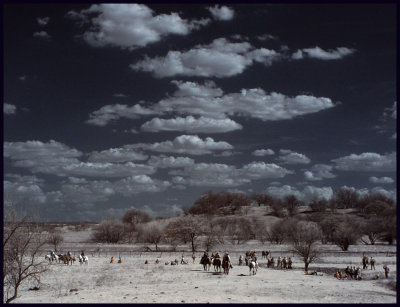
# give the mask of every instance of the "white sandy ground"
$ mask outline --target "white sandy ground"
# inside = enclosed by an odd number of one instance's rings
[[[25,284],[21,287],[20,296],[13,303],[396,303],[396,292],[385,285],[388,281],[396,281],[396,257],[381,254],[376,257],[376,270],[362,270],[362,275],[365,279],[360,281],[350,280],[337,280],[331,274],[323,273],[323,276],[306,276],[303,271],[303,265],[299,258],[294,257],[294,270],[281,270],[266,268],[266,260],[259,257],[260,268],[255,276],[249,275],[249,269],[245,266],[238,266],[237,261],[239,253],[230,253],[235,266],[228,275],[214,273],[213,266],[209,272],[205,272],[199,263],[201,252],[197,253],[195,265],[190,257],[191,253],[186,252],[185,256],[190,264],[173,266],[164,264],[176,258],[180,260],[181,252],[174,253],[159,253],[128,255],[122,257],[123,264],[109,263],[110,256],[89,256],[89,265],[81,265],[77,262],[71,266],[60,264],[52,264],[49,271],[42,276],[40,290],[29,292],[28,288],[33,286]],[[349,257],[345,255],[338,257],[324,257],[319,262],[310,265],[310,270],[336,267],[343,270],[349,264],[360,265],[360,257]],[[388,263],[391,270],[389,279],[370,280],[373,274],[379,273],[383,277],[382,263]],[[161,255],[160,263],[155,265],[155,259]],[[144,264],[147,258],[150,264]]]

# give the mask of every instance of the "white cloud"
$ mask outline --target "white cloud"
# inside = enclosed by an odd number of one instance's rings
[[[106,105],[90,114],[90,119],[86,121],[86,123],[95,125],[99,126],[103,126],[107,125],[110,121],[114,121],[121,118],[136,119],[141,115],[148,115],[157,114],[157,112],[151,110],[141,106],[141,105],[137,104],[131,107],[126,106],[128,105],[114,104],[116,105]]]
[[[33,35],[35,37],[43,38],[45,39],[49,39],[51,36],[45,31],[40,31],[38,32],[34,32]]]
[[[265,121],[270,120],[275,120],[290,119],[294,117],[316,112],[333,107],[335,107],[330,98],[316,97],[305,95],[299,95],[294,97],[290,97],[274,92],[267,94],[264,90],[259,88],[251,89],[242,89],[240,93],[232,93],[223,95],[222,90],[215,88],[214,84],[200,85],[193,83],[190,85],[192,90],[182,91],[180,87],[178,91],[178,96],[174,95],[160,101],[151,107],[157,112],[163,113],[168,112],[176,112],[182,114],[202,115],[206,117],[215,118],[225,118],[230,115],[243,116],[261,119]],[[201,89],[206,93],[207,97],[191,95],[191,92],[196,92]]]
[[[212,15],[214,19],[219,20],[227,21],[228,20],[232,20],[234,17],[235,13],[233,9],[226,6],[220,6],[216,5],[213,7],[209,7],[207,8],[210,12]]]
[[[224,119],[217,119],[207,118],[202,116],[199,118],[195,118],[192,116],[187,116],[186,118],[178,117],[171,119],[167,119],[153,118],[152,120],[145,123],[141,126],[141,130],[149,132],[170,131],[178,131],[190,133],[222,133],[237,130],[241,130],[242,126],[234,121],[228,118]]]
[[[386,117],[390,117],[396,120],[397,116],[397,103],[396,101],[394,102],[392,107],[386,108],[384,110],[383,116]]]
[[[233,148],[233,146],[226,142],[221,141],[217,142],[213,139],[209,137],[203,140],[196,135],[182,135],[177,137],[172,141],[156,142],[158,143],[148,144],[142,143],[130,145],[125,145],[124,148],[141,148],[145,150],[160,152],[183,153],[195,155],[209,154],[215,151],[222,150],[228,150]]]
[[[173,97],[188,97],[192,96],[201,97],[218,97],[223,95],[222,89],[216,87],[215,82],[211,81],[205,81],[203,86],[195,82],[186,81],[186,82],[182,81],[174,80],[170,82],[176,85],[178,89],[173,93]]]
[[[96,151],[92,152],[88,158],[88,162],[109,162],[113,163],[118,162],[123,162],[139,160],[147,160],[148,156],[140,152],[135,151],[130,149],[120,148],[113,148],[99,152]]]
[[[296,52],[292,54],[292,59],[299,60],[297,59],[302,59],[306,57],[310,58],[314,58],[322,60],[335,60],[340,59],[355,52],[355,49],[353,49],[345,47],[339,47],[335,49],[337,50],[330,50],[326,51],[317,46],[313,48],[305,48],[297,50]]]
[[[307,203],[308,202],[315,198],[324,198],[328,200],[333,197],[333,189],[330,187],[321,187],[321,188],[309,185],[304,187],[303,190],[299,190],[296,188],[289,185],[284,185],[279,187],[273,186],[269,186],[266,190],[267,193],[275,197],[282,199],[288,195],[294,195],[299,199]]]
[[[281,149],[280,152],[281,156],[276,159],[286,164],[307,164],[311,162],[311,161],[308,157],[303,154],[298,153],[290,150]]]
[[[279,54],[273,50],[269,50],[264,48],[258,49],[254,49],[248,42],[236,43],[232,43],[224,38],[218,38],[208,45],[198,45],[189,50],[184,52],[178,51],[169,51],[165,57],[159,57],[151,58],[147,57],[143,60],[129,66],[134,70],[139,71],[153,72],[155,77],[161,78],[164,77],[169,77],[177,75],[209,77],[216,77],[220,78],[233,76],[241,73],[254,62],[261,62],[269,66],[274,61],[279,59]]]
[[[305,171],[304,174],[306,180],[315,181],[319,181],[325,178],[333,178],[337,176],[331,173],[333,166],[329,165],[321,164],[315,164],[309,171]]]
[[[140,164],[136,164],[131,162],[121,163],[102,163],[80,162],[81,163],[66,165],[61,167],[61,173],[58,175],[69,175],[80,176],[99,177],[116,178],[133,176],[135,175],[152,174],[155,172],[155,168],[151,166]]]
[[[229,165],[217,163],[201,163],[190,165],[181,170],[169,171],[169,175],[175,175],[172,180],[174,184],[194,186],[204,186],[233,187],[249,183],[253,180],[268,178],[282,178],[289,174],[294,173],[275,164],[267,164],[263,162],[252,162],[239,168],[233,165]]]
[[[116,93],[112,95],[114,96],[112,97],[121,98],[126,98],[129,96],[122,93]]]
[[[131,50],[154,43],[171,34],[180,35],[187,35],[193,30],[205,25],[209,23],[210,19],[195,20],[189,21],[180,17],[178,13],[163,14],[155,15],[154,11],[143,4],[120,3],[110,4],[103,3],[91,5],[89,8],[78,13],[73,11],[69,12],[68,16],[86,21],[90,24],[90,27],[83,35],[84,40],[93,47],[114,46]]]
[[[270,34],[262,34],[264,35],[260,35],[256,36],[257,39],[261,41],[272,40],[274,40],[279,39],[277,37]]]
[[[395,181],[392,178],[388,177],[383,177],[377,178],[379,177],[371,176],[373,177],[369,177],[369,181],[373,183],[377,183],[384,184],[392,183]]]
[[[149,159],[148,164],[157,168],[177,168],[189,166],[194,164],[194,160],[190,158],[186,157],[175,157],[162,155],[160,156],[153,156]]]
[[[254,151],[253,150],[252,155],[257,156],[264,156],[269,155],[273,155],[276,153],[273,150],[269,149],[259,149]]]
[[[159,192],[163,191],[168,188],[171,184],[167,181],[162,181],[154,179],[146,175],[137,175],[131,177],[122,179],[118,181],[114,184],[115,191],[125,196],[130,196],[134,194],[145,192]]]
[[[356,154],[351,154],[351,155],[331,160],[336,164],[335,169],[346,171],[396,171],[396,153],[394,152],[382,155],[377,153],[373,153],[367,152],[368,153]]]
[[[8,115],[13,114],[17,113],[16,112],[16,106],[12,104],[4,103],[3,106],[3,110],[4,114]]]
[[[41,18],[37,18],[37,21],[40,26],[44,26],[47,25],[50,19],[49,17],[45,17]]]

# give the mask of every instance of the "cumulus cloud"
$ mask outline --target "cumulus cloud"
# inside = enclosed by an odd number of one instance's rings
[[[311,162],[311,161],[308,157],[303,154],[295,152],[294,152],[290,150],[281,149],[280,151],[280,155],[282,155],[276,159],[278,160],[285,164],[307,164]]]
[[[196,186],[204,186],[233,187],[249,183],[254,180],[269,178],[282,178],[289,174],[294,173],[275,164],[267,164],[263,162],[252,162],[239,168],[233,165],[222,164],[218,163],[201,163],[190,165],[181,170],[172,171],[168,174],[175,175],[172,180],[173,183],[181,185]]]
[[[306,48],[297,50],[296,52],[292,54],[292,59],[299,60],[299,59],[308,58],[314,58],[322,60],[335,60],[340,59],[351,54],[355,52],[355,49],[353,49],[345,47],[339,47],[335,50],[329,49],[331,50],[326,51],[317,46],[313,48]]]
[[[212,118],[225,118],[230,115],[243,116],[261,119],[265,121],[270,120],[277,120],[290,119],[294,117],[317,112],[334,106],[331,99],[323,97],[317,97],[306,95],[300,95],[293,97],[289,97],[279,93],[273,92],[269,94],[260,88],[250,89],[243,89],[238,93],[223,94],[222,90],[217,89],[214,84],[209,84],[201,85],[194,83],[190,83],[191,90],[181,91],[182,83],[176,83],[179,88],[178,95],[174,95],[160,101],[151,107],[157,112],[163,113],[170,112],[176,112],[182,114],[187,114],[200,115]],[[208,96],[191,95],[191,92],[196,92],[203,91]],[[204,90],[208,87],[208,91]]]
[[[194,160],[190,158],[186,157],[177,157],[161,155],[162,156],[153,156],[148,160],[148,164],[157,168],[177,168],[189,166],[194,164]]]
[[[256,49],[247,42],[233,43],[224,38],[218,38],[208,45],[198,45],[187,51],[169,51],[165,57],[159,57],[151,58],[147,57],[143,60],[129,66],[134,70],[138,71],[153,72],[154,76],[158,78],[169,77],[177,75],[209,77],[216,77],[220,78],[233,76],[241,73],[249,66],[256,62],[261,62],[269,66],[274,61],[278,60],[280,56],[276,51],[264,48]]]
[[[193,20],[189,21],[180,17],[178,13],[162,14],[156,15],[155,12],[143,4],[120,3],[110,4],[103,3],[92,5],[87,9],[78,12],[72,11],[68,13],[69,17],[89,24],[90,28],[85,31],[83,38],[88,44],[94,47],[114,46],[131,50],[157,42],[169,35],[187,35],[192,31],[208,24],[210,19]]]
[[[47,25],[50,19],[49,17],[45,17],[41,18],[37,18],[37,21],[40,26],[44,26]]]
[[[170,131],[180,131],[190,133],[222,133],[242,129],[242,126],[236,122],[228,118],[224,119],[217,119],[207,118],[202,116],[199,118],[195,118],[192,116],[187,116],[186,118],[178,117],[171,119],[167,119],[153,118],[152,120],[145,123],[141,126],[141,130],[149,132]]]
[[[226,142],[222,141],[215,142],[213,138],[209,137],[203,140],[196,135],[182,135],[177,137],[171,141],[157,142],[152,144],[138,143],[140,144],[126,145],[123,147],[128,148],[141,148],[145,150],[160,152],[183,153],[195,155],[210,154],[215,151],[224,150],[228,150],[233,148],[233,146]]]
[[[397,116],[397,103],[395,100],[392,107],[385,108],[384,111],[383,115],[385,119],[386,118],[389,117],[396,120]]]
[[[140,152],[135,151],[131,149],[119,148],[113,148],[99,152],[97,151],[92,152],[89,156],[88,159],[89,162],[108,162],[112,163],[119,162],[123,162],[141,160],[147,160],[148,156]]]
[[[335,169],[346,171],[383,171],[381,172],[390,171],[396,171],[396,153],[394,152],[381,155],[382,154],[366,152],[368,153],[356,154],[351,154],[351,155],[331,160],[336,164]]]
[[[296,188],[289,185],[278,186],[269,186],[266,190],[267,193],[275,197],[282,199],[288,195],[294,195],[299,199],[307,203],[316,198],[324,198],[328,200],[333,197],[333,189],[330,187],[321,187],[321,188],[309,185],[304,187],[303,190],[299,190]]]
[[[51,36],[45,31],[40,31],[38,32],[34,32],[33,35],[35,37],[46,39],[49,39]]]
[[[131,107],[126,106],[128,105],[114,104],[116,105],[106,105],[90,114],[90,119],[86,121],[86,123],[95,125],[99,126],[103,126],[107,125],[111,121],[115,121],[121,118],[136,119],[141,115],[147,115],[158,114],[154,111],[146,108],[141,106],[142,105],[137,104]]]
[[[217,20],[221,20],[225,21],[233,19],[235,13],[233,9],[226,6],[220,6],[216,5],[213,7],[209,7],[207,8],[210,12],[213,18]]]
[[[369,181],[373,183],[386,184],[392,183],[395,181],[392,178],[388,177],[383,177],[377,178],[379,177],[371,176],[373,177],[369,177]]]
[[[126,178],[120,180],[115,183],[114,186],[116,192],[125,196],[130,196],[134,194],[145,192],[159,192],[163,191],[168,188],[171,184],[167,181],[163,181],[154,179],[146,175],[137,175]]]
[[[140,115],[165,114],[176,113],[184,115],[200,116],[211,119],[219,119],[222,121],[213,121],[213,123],[228,125],[230,129],[239,128],[238,124],[228,119],[228,116],[236,116],[256,118],[265,121],[273,121],[277,120],[290,119],[295,117],[317,112],[334,107],[334,105],[330,98],[320,97],[316,97],[308,95],[298,95],[294,97],[289,97],[276,92],[266,93],[262,88],[248,89],[243,89],[238,93],[228,93],[226,94],[211,81],[207,81],[203,84],[199,84],[194,82],[185,82],[173,80],[171,83],[176,85],[177,89],[172,95],[156,103],[145,108],[139,104],[129,107],[125,105],[106,105],[90,114],[90,119],[86,122],[92,124],[102,126],[107,125],[110,121],[122,118],[128,118],[135,119]],[[145,124],[151,126],[157,124],[163,126],[167,124],[171,126],[186,125],[185,121],[189,119],[194,120],[190,118],[175,120],[154,120],[152,124]],[[221,127],[215,127],[215,129],[221,129]],[[197,120],[198,125],[201,122]]]
[[[12,104],[4,103],[3,106],[3,110],[4,114],[8,115],[15,114],[16,112],[16,106]]]
[[[252,155],[257,156],[264,156],[269,155],[273,155],[276,153],[273,150],[269,149],[259,149],[254,151],[253,150]]]
[[[333,166],[329,165],[321,164],[315,164],[311,169],[304,172],[304,176],[306,180],[313,181],[319,181],[326,178],[334,178],[337,176],[331,173]]]
[[[67,165],[62,166],[60,170],[63,175],[85,176],[94,177],[103,177],[112,178],[127,177],[135,175],[149,174],[153,174],[155,172],[155,168],[151,166],[140,164],[136,164],[131,162],[121,163],[101,163],[83,162]]]

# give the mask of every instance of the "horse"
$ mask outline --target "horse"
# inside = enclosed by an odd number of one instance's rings
[[[266,258],[267,260],[267,258],[270,253],[269,251],[262,251],[262,258]]]
[[[214,271],[218,271],[221,272],[221,259],[219,258],[214,258],[212,262],[212,263],[214,267]]]
[[[258,267],[258,262],[256,260],[252,260],[251,262],[250,260],[248,267],[249,265],[250,276],[251,274],[256,275],[257,270],[259,266]]]
[[[53,260],[50,254],[46,254],[48,255],[45,255],[45,259],[49,261],[49,263],[53,261]]]
[[[88,258],[85,254],[85,256],[79,255],[79,260],[80,264],[86,263],[87,265],[88,263]]]
[[[208,271],[210,270],[211,264],[211,260],[209,256],[205,255],[203,255],[200,261],[200,264],[202,264],[205,271],[207,270],[207,265],[208,267]]]
[[[229,259],[230,258],[224,257],[222,263],[222,267],[224,271],[224,273],[228,275],[229,274],[230,266],[231,268],[231,263]]]

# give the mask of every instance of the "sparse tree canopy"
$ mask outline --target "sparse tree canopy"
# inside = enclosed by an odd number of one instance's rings
[[[150,216],[146,213],[136,209],[129,209],[124,215],[122,219],[123,223],[130,224],[133,228],[137,226],[136,225],[143,223],[149,222],[151,220]]]
[[[118,220],[104,220],[98,225],[94,228],[92,235],[92,240],[95,242],[113,243],[117,243],[121,241],[124,237],[125,233],[125,228],[123,224],[123,223]]]
[[[62,232],[57,231],[50,233],[48,236],[47,243],[51,244],[54,246],[54,250],[56,251],[58,250],[58,246],[63,242],[64,242],[64,239],[61,233]]]
[[[302,259],[305,265],[304,270],[308,271],[309,264],[317,259],[318,255],[318,250],[315,244],[321,237],[321,231],[317,223],[304,221],[299,221],[297,222],[293,221],[290,228],[288,229],[287,236],[291,243],[293,248],[293,252],[297,253]]]
[[[169,223],[166,227],[166,236],[171,240],[176,240],[185,243],[190,241],[192,252],[196,251],[198,237],[201,235],[203,230],[199,221],[196,217],[189,215],[190,216],[181,217]]]
[[[38,259],[40,251],[46,242],[46,238],[40,226],[33,217],[33,215],[29,213],[23,216],[18,215],[14,205],[9,205],[4,208],[3,249],[3,298],[6,303],[10,303],[17,298],[19,288],[24,281],[35,280],[38,284],[40,281],[40,277],[47,269],[47,263]]]
[[[163,228],[155,224],[142,224],[138,226],[138,241],[150,243],[155,245],[156,251],[158,251],[158,244],[162,241],[164,234]]]

